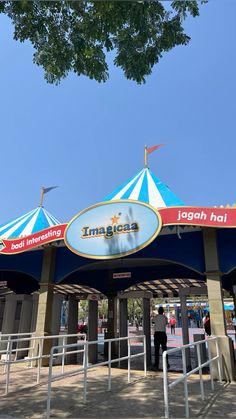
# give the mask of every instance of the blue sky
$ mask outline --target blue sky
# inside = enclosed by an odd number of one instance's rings
[[[79,211],[97,202],[143,168],[144,145],[167,144],[150,156],[150,169],[188,205],[211,206],[236,202],[235,178],[236,58],[235,40],[236,36],[236,0],[210,0],[208,4],[201,7],[201,14],[199,18],[187,20],[185,24],[186,31],[192,38],[188,46],[178,47],[166,54],[156,67],[145,85],[140,86],[124,78],[122,71],[110,64],[110,80],[103,85],[83,77],[79,78],[72,74],[58,86],[49,85],[44,81],[42,69],[32,63],[32,48],[29,42],[22,44],[13,40],[10,20],[4,16],[0,16],[1,35],[0,40],[1,73],[0,82],[0,108],[1,176],[0,191],[1,197],[0,224],[28,212],[39,204],[41,185],[48,186],[57,185],[61,186],[45,196],[45,208],[63,222],[67,221]]]

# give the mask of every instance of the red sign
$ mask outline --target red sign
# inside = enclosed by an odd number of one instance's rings
[[[113,273],[113,279],[127,278],[131,278],[131,272],[124,272],[120,273]]]
[[[236,228],[236,208],[220,208],[198,207],[186,207],[172,207],[159,209],[158,212],[162,219],[162,225],[187,225],[213,227],[232,228]],[[21,238],[9,240],[0,238],[0,254],[13,254],[20,253],[57,240],[64,240],[64,235],[67,224],[62,224],[56,226],[50,227],[34,234]],[[113,279],[126,278],[131,278],[131,272],[113,273]]]
[[[64,234],[67,224],[60,224],[62,225],[57,225],[43,230],[34,234],[32,234],[23,238],[14,239],[10,240],[0,238],[0,253],[5,254],[12,254],[19,253],[35,248],[44,244],[58,240],[64,240]]]
[[[98,294],[88,294],[88,300],[92,300],[96,301],[100,300],[100,295]]]
[[[171,207],[157,210],[161,216],[163,225],[194,225],[214,227],[236,227],[236,208],[220,208],[198,207]]]

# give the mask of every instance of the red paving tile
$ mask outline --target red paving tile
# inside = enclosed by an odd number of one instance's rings
[[[182,330],[181,328],[177,328],[176,327],[175,334],[171,334],[170,332],[170,328],[167,328],[168,346],[169,348],[182,346],[183,342],[182,341]],[[205,335],[204,333],[204,329],[202,328],[190,328],[189,331],[189,335],[190,343],[194,342],[193,341],[193,335],[197,334],[201,334]],[[236,346],[235,337],[234,331],[230,330],[228,331],[228,335],[234,342],[234,347],[236,350]],[[135,341],[131,341],[133,346],[134,345],[138,345],[141,343],[140,342],[133,340]],[[130,328],[131,333],[135,333],[135,328]],[[141,333],[141,330],[138,332]],[[153,336],[152,339],[153,341]]]

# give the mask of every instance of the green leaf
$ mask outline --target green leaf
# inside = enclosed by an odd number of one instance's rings
[[[199,15],[199,6],[196,0],[189,1],[175,0],[171,2],[171,8],[166,9],[164,4],[157,0],[151,1],[32,1],[23,0],[21,1],[0,1],[0,12],[8,16],[11,20],[14,27],[14,39],[23,42],[27,40],[31,42],[35,50],[33,58],[34,63],[43,67],[46,81],[57,84],[72,71],[79,76],[83,75],[102,83],[109,78],[106,52],[115,51],[114,64],[122,69],[126,78],[143,84],[147,76],[151,74],[153,68],[160,60],[163,54],[178,45],[186,45],[191,38],[184,33],[182,22],[189,15],[195,17]]]

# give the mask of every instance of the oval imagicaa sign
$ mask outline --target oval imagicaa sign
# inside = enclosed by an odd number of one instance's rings
[[[65,242],[67,246],[72,252],[85,257],[95,259],[114,259],[134,253],[148,245],[155,239],[159,232],[162,224],[160,215],[154,208],[147,204],[138,201],[128,200],[117,200],[115,201],[103,202],[85,209],[74,217],[69,223],[65,232]]]

